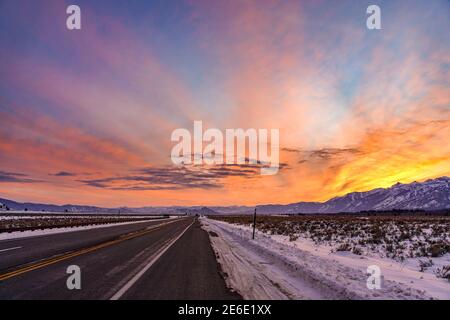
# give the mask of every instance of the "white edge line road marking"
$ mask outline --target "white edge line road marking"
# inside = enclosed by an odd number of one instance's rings
[[[187,227],[175,238],[164,247],[146,266],[131,279],[118,291],[109,299],[111,300],[118,300],[134,285],[151,266],[170,248],[177,240],[183,236],[186,231],[194,224],[196,220],[194,218],[194,221]]]
[[[18,249],[23,248],[19,246],[18,247],[14,247],[5,249],[0,249],[0,252],[4,252]]]

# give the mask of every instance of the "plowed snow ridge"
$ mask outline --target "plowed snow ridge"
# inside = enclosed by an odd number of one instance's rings
[[[385,279],[380,290],[369,290],[366,285],[367,276],[364,270],[343,265],[333,258],[326,258],[315,255],[310,252],[282,244],[259,232],[256,240],[251,240],[251,231],[220,221],[205,218],[201,218],[203,228],[209,232],[211,242],[223,270],[227,284],[239,293],[246,299],[428,299],[433,298],[423,290],[418,290],[402,283]]]

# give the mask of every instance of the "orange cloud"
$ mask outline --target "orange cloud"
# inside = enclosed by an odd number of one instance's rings
[[[192,1],[189,23],[195,36],[189,39],[203,70],[190,61],[176,61],[194,74],[206,78],[204,82],[190,83],[180,70],[163,59],[167,49],[152,45],[147,36],[158,35],[158,30],[143,28],[132,29],[120,19],[96,17],[96,23],[86,24],[81,34],[64,34],[55,45],[53,26],[31,28],[30,33],[49,51],[58,51],[60,47],[72,52],[77,68],[46,55],[41,56],[20,51],[21,55],[8,54],[8,48],[0,49],[8,64],[2,65],[9,88],[13,88],[18,98],[13,104],[10,93],[1,99],[0,117],[7,126],[0,127],[0,149],[2,170],[27,174],[40,184],[12,182],[0,184],[1,196],[21,200],[63,203],[70,202],[112,206],[129,205],[250,204],[324,200],[353,191],[361,191],[450,174],[449,125],[450,81],[448,48],[419,27],[426,26],[422,20],[417,26],[401,19],[374,36],[368,34],[358,19],[345,15],[350,5],[331,7],[320,2],[239,0],[231,2],[221,1]],[[137,169],[170,165],[170,132],[179,127],[191,128],[193,120],[202,120],[206,127],[231,128],[280,128],[281,145],[285,148],[280,160],[290,166],[275,176],[222,175],[212,188],[189,188],[190,184],[176,188],[176,175],[166,188],[152,188],[152,179],[158,179],[157,175],[148,177],[132,176]],[[48,16],[64,11],[63,5],[55,5],[48,10]],[[226,98],[214,100],[204,93],[211,90]],[[62,171],[73,172],[75,176],[56,176],[48,174]],[[41,26],[37,13],[32,26]],[[107,189],[97,186],[109,182]],[[144,29],[149,33],[137,34]]]

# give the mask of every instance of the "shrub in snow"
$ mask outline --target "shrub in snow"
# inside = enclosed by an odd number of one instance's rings
[[[430,248],[430,253],[432,257],[438,257],[443,255],[449,251],[449,245],[448,245],[444,243],[439,243],[432,245]]]
[[[446,265],[444,266],[435,270],[435,274],[438,278],[442,278],[447,279],[450,283],[450,265]]]
[[[340,245],[336,248],[336,251],[350,251],[351,247],[349,243],[344,243]]]
[[[419,264],[420,272],[424,272],[425,270],[433,265],[433,261],[431,259],[425,260],[420,260],[420,259],[418,260]]]

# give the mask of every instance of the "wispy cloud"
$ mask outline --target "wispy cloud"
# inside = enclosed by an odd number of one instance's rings
[[[160,167],[150,167],[134,170],[132,174],[120,176],[102,178],[98,179],[84,179],[78,181],[92,187],[114,190],[172,190],[195,189],[205,189],[222,188],[225,184],[225,179],[230,177],[251,178],[256,178],[260,176],[260,170],[262,166],[257,164],[251,165],[223,164],[225,165],[199,166],[186,166],[176,167],[172,166]],[[280,170],[286,169],[288,164],[280,164]]]
[[[60,177],[69,177],[76,176],[76,174],[74,173],[63,171],[59,171],[61,172],[54,173],[49,175]]]
[[[295,149],[295,152],[301,154],[302,159],[298,161],[311,161],[324,160],[328,160],[345,157],[351,155],[361,154],[363,152],[359,149],[355,148],[320,148],[322,149],[311,150],[307,150]]]
[[[28,175],[20,173],[10,172],[0,171],[0,183],[34,183],[43,182],[40,180],[32,179],[28,177]]]

